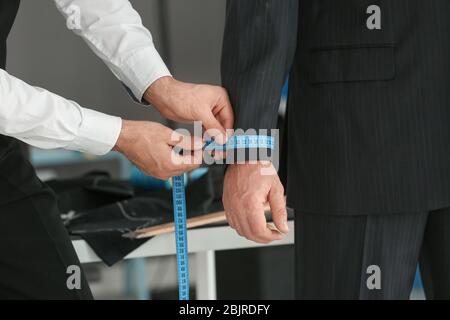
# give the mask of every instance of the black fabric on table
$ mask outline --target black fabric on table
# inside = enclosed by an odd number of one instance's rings
[[[101,171],[93,171],[80,177],[68,179],[54,180],[47,181],[46,184],[56,193],[57,197],[58,207],[61,213],[67,213],[71,211],[82,211],[96,208],[122,200],[134,197],[135,191],[132,185],[126,180],[111,179],[108,173]]]
[[[54,190],[57,195],[59,207],[65,218],[64,222],[71,235],[79,236],[85,240],[102,260],[109,266],[119,261],[149,239],[131,239],[123,237],[124,233],[141,228],[163,224],[173,221],[172,190],[160,190],[150,191],[133,189],[129,182],[112,179],[103,173],[96,172],[77,179],[54,181],[48,183]],[[189,217],[224,210],[221,202],[223,170],[219,168],[210,169],[209,172],[197,180],[190,182],[186,188],[187,213]],[[67,215],[68,211],[73,213]]]

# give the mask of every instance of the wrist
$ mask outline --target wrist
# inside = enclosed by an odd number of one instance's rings
[[[132,129],[133,125],[131,124],[135,121],[126,120],[122,120],[122,125],[120,133],[115,145],[112,150],[117,151],[123,153],[126,145],[132,140]]]
[[[148,87],[144,93],[144,99],[153,106],[159,111],[166,106],[170,104],[168,101],[171,96],[171,92],[173,92],[173,87],[177,84],[177,80],[176,80],[171,76],[165,76],[160,78],[155,81]]]

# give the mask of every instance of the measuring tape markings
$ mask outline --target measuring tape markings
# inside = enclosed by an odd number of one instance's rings
[[[189,269],[187,245],[186,214],[186,207],[184,179],[184,175],[173,177],[173,200],[176,244],[177,268],[178,274],[179,296],[179,300],[189,300]]]
[[[246,135],[239,136],[233,136],[228,140],[226,144],[221,145],[212,140],[207,142],[205,146],[204,145],[204,150],[210,151],[211,150],[224,150],[241,149],[258,148],[262,148],[273,149],[274,138],[270,136]]]
[[[177,261],[178,282],[179,290],[179,300],[189,300],[189,270],[188,251],[186,217],[186,210],[185,182],[184,175],[172,177],[173,199],[173,208],[175,228],[176,253]],[[238,136],[232,136],[225,145],[218,144],[212,140],[206,143],[203,149],[208,151],[213,150],[225,150],[249,148],[261,148],[274,149],[274,138],[269,136],[247,135],[240,135]]]

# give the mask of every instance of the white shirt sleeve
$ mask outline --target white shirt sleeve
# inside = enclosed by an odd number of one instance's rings
[[[77,103],[63,98],[39,87],[34,87],[0,69],[0,134],[14,137],[36,147],[47,149],[62,148],[101,155],[110,151],[116,142],[121,130],[121,118],[111,116],[92,110],[80,107]]]
[[[31,86],[0,69],[0,134],[9,135],[39,148],[62,148],[102,155],[111,150],[116,142],[121,130],[121,119],[81,107],[75,102],[68,100],[41,88]],[[128,87],[136,99],[141,102],[145,90],[156,80],[164,76],[171,76],[169,71],[156,50],[150,33],[143,25],[139,15],[127,0],[55,0],[56,6],[66,18],[67,26],[83,38],[94,52],[102,59],[120,81]]]
[[[55,0],[56,5],[60,12],[65,16],[67,27],[83,38],[96,55],[102,59],[118,79],[122,81],[130,90],[136,99],[140,102],[146,89],[156,80],[164,76],[171,76],[170,72],[161,58],[154,45],[151,34],[143,25],[140,17],[128,0]]]

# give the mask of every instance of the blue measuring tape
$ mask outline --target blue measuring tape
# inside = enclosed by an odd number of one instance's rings
[[[218,150],[222,151],[225,150],[251,148],[260,148],[273,149],[274,138],[270,136],[248,135],[241,135],[235,136],[230,137],[226,144],[222,145],[218,144],[212,140],[206,143],[203,149],[209,151],[212,150]]]
[[[175,230],[177,264],[179,293],[179,300],[189,300],[189,267],[187,243],[186,209],[185,188],[184,184],[185,182],[184,175],[179,176],[172,177],[173,199],[173,207]]]
[[[186,210],[185,181],[184,175],[172,177],[173,208],[175,229],[176,252],[179,293],[179,300],[189,300],[189,270],[188,251],[186,215]],[[205,144],[204,149],[208,151],[215,150],[221,151],[226,150],[248,148],[261,148],[274,149],[274,138],[269,136],[247,135],[240,135],[238,136],[232,136],[225,145],[221,145],[211,140]]]

